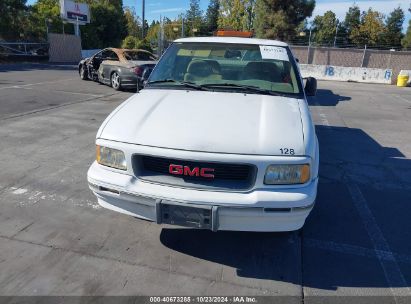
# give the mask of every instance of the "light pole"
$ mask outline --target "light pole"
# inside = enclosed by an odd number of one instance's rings
[[[142,39],[144,39],[145,35],[145,0],[142,0]]]
[[[49,25],[52,21],[52,19],[50,18],[45,18],[46,32],[46,38],[48,41],[49,29]]]

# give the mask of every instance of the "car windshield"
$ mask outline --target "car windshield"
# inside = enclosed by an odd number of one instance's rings
[[[150,61],[155,60],[155,57],[149,53],[148,52],[136,51],[126,51],[125,50],[124,55],[127,60],[135,61],[140,60],[145,60]]]
[[[171,45],[160,61],[149,79],[148,87],[176,88],[180,86],[187,88],[187,84],[195,84],[198,88],[212,90],[246,91],[251,93],[262,94],[278,93],[287,94],[301,94],[302,90],[297,70],[294,61],[290,59],[292,55],[288,48],[279,46],[219,43],[200,43],[182,42]]]

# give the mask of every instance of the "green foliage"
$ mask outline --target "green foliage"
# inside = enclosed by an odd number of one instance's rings
[[[218,25],[220,28],[237,30],[242,31],[249,29],[249,21],[250,17],[248,8],[252,5],[252,0],[220,0],[221,7],[220,10],[218,22]]]
[[[139,40],[136,45],[136,46],[137,49],[141,49],[149,51],[149,52],[153,52],[153,50],[150,43],[147,39],[142,39],[144,40]]]
[[[384,36],[386,35],[386,29],[384,23],[383,16],[380,12],[375,11],[370,8],[367,12],[363,12],[361,18],[361,22],[358,28],[353,28],[350,37],[351,41],[358,46],[362,47],[365,45],[371,46],[375,46],[383,43]]]
[[[127,36],[123,41],[121,45],[122,48],[129,49],[142,49],[146,50],[150,52],[153,52],[153,50],[150,43],[147,39],[143,39],[143,40],[137,38],[133,36]]]
[[[139,24],[139,21],[134,10],[135,9],[125,8],[124,11],[124,17],[126,21],[127,33],[128,35],[141,38],[141,24]]]
[[[24,22],[26,10],[26,0],[0,0],[0,38],[7,39],[12,39],[25,38],[19,35],[24,32]]]
[[[254,25],[256,31],[257,37],[273,39],[288,40],[296,36],[296,29],[306,18],[311,16],[315,6],[315,0],[291,0],[287,1],[279,0],[256,0],[256,8],[255,6],[256,19]]]
[[[411,48],[411,21],[410,19],[406,33],[401,42],[403,48]]]
[[[404,11],[399,7],[398,7],[391,12],[386,21],[386,32],[384,36],[384,43],[388,46],[392,47],[397,48],[401,46],[401,39],[403,38],[402,29],[405,17],[404,16]]]
[[[202,27],[203,21],[203,13],[201,9],[200,10],[199,0],[190,0],[190,5],[188,10],[187,10],[185,18],[186,22],[185,31],[186,31],[186,35],[190,36],[194,36],[196,32],[195,31],[199,32]]]
[[[181,37],[181,29],[182,19],[180,18],[172,20],[166,18],[165,17],[163,26],[164,34],[164,39],[170,41],[174,40],[180,37]],[[160,22],[154,22],[154,20],[149,29],[146,36],[146,40],[154,44],[158,42],[161,28],[161,26]]]
[[[359,8],[355,3],[353,6],[351,6],[346,14],[344,22],[344,27],[346,32],[348,36],[350,36],[353,30],[358,28],[360,26],[361,20],[361,12]]]
[[[317,16],[314,18],[313,25],[315,34],[313,39],[316,43],[324,45],[324,44],[328,45],[332,45],[335,39],[338,22],[335,13],[331,11],[327,11],[323,16]]]
[[[128,49],[132,49],[136,48],[136,46],[139,40],[134,36],[127,36],[122,42],[121,47],[124,48]]]
[[[122,1],[113,1],[109,2],[106,0],[94,1],[90,3],[91,19],[91,23],[86,25],[81,28],[82,32],[82,44],[83,48],[88,49],[111,47],[118,47],[127,34],[127,21],[124,16],[122,7],[119,6]]]
[[[215,32],[218,28],[218,20],[220,8],[220,1],[218,0],[210,0],[210,2],[206,12],[205,19],[205,27],[204,31],[208,33]]]

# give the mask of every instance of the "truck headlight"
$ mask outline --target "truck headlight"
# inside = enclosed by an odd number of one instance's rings
[[[122,170],[127,170],[125,155],[123,151],[102,146],[96,145],[96,159],[99,164],[110,167]]]
[[[310,168],[309,164],[300,164],[296,165],[269,165],[266,171],[264,180],[264,184],[273,185],[280,185],[299,184],[303,184],[310,180]]]

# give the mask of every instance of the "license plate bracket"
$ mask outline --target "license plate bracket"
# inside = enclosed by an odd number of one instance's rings
[[[213,212],[213,206],[209,206],[190,204],[185,204],[177,202],[165,201],[163,200],[157,204],[157,222],[160,223],[200,229],[208,229],[213,230],[213,220],[215,212]]]

